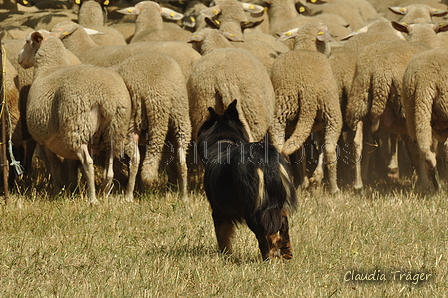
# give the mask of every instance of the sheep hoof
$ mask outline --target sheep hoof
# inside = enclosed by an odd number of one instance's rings
[[[91,199],[90,202],[90,206],[94,207],[92,206],[98,206],[100,204],[99,200],[95,198],[96,199]]]

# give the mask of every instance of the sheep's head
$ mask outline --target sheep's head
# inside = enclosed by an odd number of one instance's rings
[[[158,12],[164,19],[173,20],[180,20],[184,18],[184,15],[173,10],[165,7],[160,7],[159,4],[153,1],[142,1],[133,6],[134,7],[129,7],[122,9],[116,11],[123,14],[134,15],[138,15],[142,13],[144,9],[151,9]]]
[[[20,50],[18,59],[18,63],[25,69],[29,68],[34,66],[35,62],[35,56],[40,47],[43,40],[49,37],[49,32],[45,30],[39,30],[30,33],[26,38],[26,42],[22,49]]]

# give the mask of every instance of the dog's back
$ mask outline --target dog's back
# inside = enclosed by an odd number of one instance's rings
[[[216,232],[221,250],[229,250],[229,240],[233,231],[230,224],[245,222],[256,235],[259,242],[264,242],[259,246],[264,259],[268,258],[272,249],[276,251],[282,250],[281,254],[286,258],[290,257],[288,228],[285,209],[295,209],[297,202],[295,188],[286,169],[285,161],[275,147],[267,143],[247,143],[247,136],[234,108],[235,102],[228,109],[224,115],[217,115],[212,109],[210,119],[201,128],[199,134],[199,153],[205,165],[205,171],[204,182],[206,194],[212,209]],[[276,234],[287,238],[287,242],[274,249],[267,238]],[[289,249],[285,249],[285,255],[281,247],[287,245]],[[229,230],[230,232],[218,232],[221,230]],[[283,243],[278,238],[277,243]],[[219,228],[223,226],[227,228]]]

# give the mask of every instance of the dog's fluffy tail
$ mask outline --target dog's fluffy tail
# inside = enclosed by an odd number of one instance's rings
[[[265,167],[263,171],[259,168],[257,169],[259,180],[259,196],[256,211],[261,212],[261,222],[267,235],[271,235],[279,231],[282,225],[282,210],[286,209],[295,210],[297,203],[296,191],[290,175],[281,156],[279,156],[279,161],[276,168],[275,166]]]

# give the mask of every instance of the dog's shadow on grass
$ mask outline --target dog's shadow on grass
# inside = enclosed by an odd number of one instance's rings
[[[195,245],[187,244],[182,244],[184,245],[172,246],[163,245],[161,246],[153,245],[153,247],[145,251],[145,256],[155,256],[157,255],[166,257],[170,259],[177,258],[175,259],[189,258],[194,259],[201,260],[205,258],[212,259],[218,259],[225,263],[228,263],[238,265],[250,263],[260,263],[262,262],[261,258],[259,254],[249,255],[242,255],[238,253],[228,254],[220,253],[218,249],[213,245],[203,245],[199,244]]]

